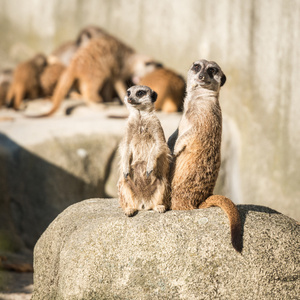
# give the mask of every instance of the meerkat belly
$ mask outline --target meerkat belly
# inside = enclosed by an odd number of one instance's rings
[[[136,163],[145,162],[147,163],[148,160],[153,147],[155,147],[155,141],[152,136],[152,135],[146,132],[146,133],[139,134],[134,137],[131,143],[131,147],[133,155],[131,164],[133,167]],[[146,172],[146,168],[145,166],[145,170]]]
[[[194,142],[187,145],[184,151],[177,157],[174,169],[174,175],[172,179],[172,195],[173,209],[186,209],[197,208],[199,204],[212,194],[218,174],[220,163],[220,155],[219,151],[215,151],[215,146],[204,144],[199,141],[198,142]],[[176,207],[177,203],[180,203],[180,208]]]

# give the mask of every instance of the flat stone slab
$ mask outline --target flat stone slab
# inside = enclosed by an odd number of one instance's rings
[[[187,211],[169,211],[164,214],[148,211],[139,212],[135,217],[129,218],[124,215],[116,199],[90,199],[70,206],[55,219],[37,242],[34,252],[34,289],[33,300],[44,299],[208,299],[297,299],[300,293],[300,226],[296,221],[271,209],[262,206],[242,205],[238,206],[243,222],[243,249],[242,254],[237,253],[231,245],[228,219],[224,212],[218,208]]]

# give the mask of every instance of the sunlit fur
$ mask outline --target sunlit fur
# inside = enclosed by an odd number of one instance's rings
[[[143,77],[140,82],[141,85],[145,85],[156,91],[158,94],[158,98],[155,104],[155,108],[158,112],[160,110],[168,113],[175,112],[182,110],[183,106],[183,102],[185,91],[185,80],[179,75],[173,71],[169,69],[161,67],[157,69]]]
[[[13,80],[11,84],[7,94],[6,101],[7,105],[13,105],[14,109],[19,109],[21,104],[23,100],[27,98],[32,99],[38,98],[41,94],[40,80],[40,76],[47,63],[46,57],[42,54],[39,54],[29,60],[19,64],[16,68],[13,75]]]
[[[176,210],[187,210],[215,206],[221,207],[227,214],[230,220],[232,239],[232,244],[237,251],[241,251],[242,247],[241,236],[241,224],[239,214],[236,207],[231,200],[223,196],[213,194],[214,189],[221,163],[222,112],[219,103],[219,95],[220,87],[225,83],[226,78],[219,66],[214,62],[203,60],[195,61],[188,72],[187,81],[187,94],[185,99],[183,115],[178,128],[169,139],[168,144],[173,153],[173,159],[171,171],[171,209]],[[212,75],[210,67],[215,69],[216,73]],[[199,64],[201,67],[198,71]]]
[[[143,209],[148,210],[152,209],[163,213],[168,207],[168,199],[169,189],[168,178],[170,158],[170,151],[165,140],[164,133],[159,120],[154,111],[153,99],[154,93],[149,87],[143,86],[134,86],[129,89],[130,95],[125,97],[125,102],[130,113],[127,123],[125,135],[120,145],[120,153],[121,157],[120,170],[120,176],[118,186],[120,204],[127,216],[132,216],[139,210]],[[147,94],[140,98],[136,96],[136,92],[143,89]]]
[[[58,108],[76,79],[78,82],[78,87],[83,99],[88,103],[103,102],[103,100],[99,93],[105,83],[111,82],[120,98],[123,99],[126,91],[126,86],[125,82],[137,73],[144,72],[148,68],[145,63],[151,60],[149,56],[138,54],[130,47],[110,35],[103,35],[91,39],[85,46],[79,48],[66,70],[62,74],[54,91],[53,100],[53,107],[49,112],[39,116],[47,116],[53,114]],[[149,68],[152,70],[153,66]]]

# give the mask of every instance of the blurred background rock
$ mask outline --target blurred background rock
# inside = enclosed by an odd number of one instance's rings
[[[0,69],[13,66],[39,52],[49,53],[65,41],[74,40],[82,27],[92,24],[100,26],[141,52],[150,55],[185,76],[189,67],[194,60],[201,58],[215,61],[221,66],[227,77],[227,82],[222,90],[220,100],[224,116],[231,132],[229,140],[224,139],[223,143],[229,143],[229,152],[223,154],[230,161],[226,165],[227,176],[223,179],[230,178],[229,196],[237,203],[249,203],[269,206],[296,219],[300,220],[300,170],[300,98],[300,0],[246,0],[242,1],[230,0],[211,1],[207,0],[150,1],[132,0],[53,0],[49,1],[35,0],[0,0]]]

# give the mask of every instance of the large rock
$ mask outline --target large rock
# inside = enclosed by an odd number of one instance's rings
[[[68,100],[63,103],[62,108],[51,118],[33,119],[25,118],[22,114],[7,110],[0,111],[0,251],[17,250],[25,247],[32,249],[40,236],[53,219],[68,206],[84,199],[96,197],[117,197],[118,168],[119,162],[118,145],[124,134],[126,119],[109,118],[110,115],[121,116],[128,114],[126,107],[111,105],[99,106],[97,111],[83,107],[74,110],[72,116],[63,116],[64,109],[75,104],[73,100]],[[234,167],[237,157],[231,153],[236,148],[232,135],[231,122],[224,120],[223,161],[217,191],[230,197],[239,198],[235,182],[238,175]],[[181,114],[172,114],[158,113],[167,138],[173,133],[179,122]],[[47,101],[37,101],[30,102],[28,109],[35,113],[45,108]],[[1,117],[6,118],[1,123]]]
[[[34,289],[33,300],[46,299],[184,299],[296,299],[300,292],[300,263],[299,256],[300,228],[297,222],[269,208],[249,205],[240,205],[239,210],[242,217],[244,247],[241,255],[231,247],[227,216],[218,208],[188,211],[169,211],[163,215],[153,212],[140,212],[133,218],[126,217],[118,206],[117,199],[91,199],[73,205],[68,208],[54,220],[36,244],[34,254]]]

